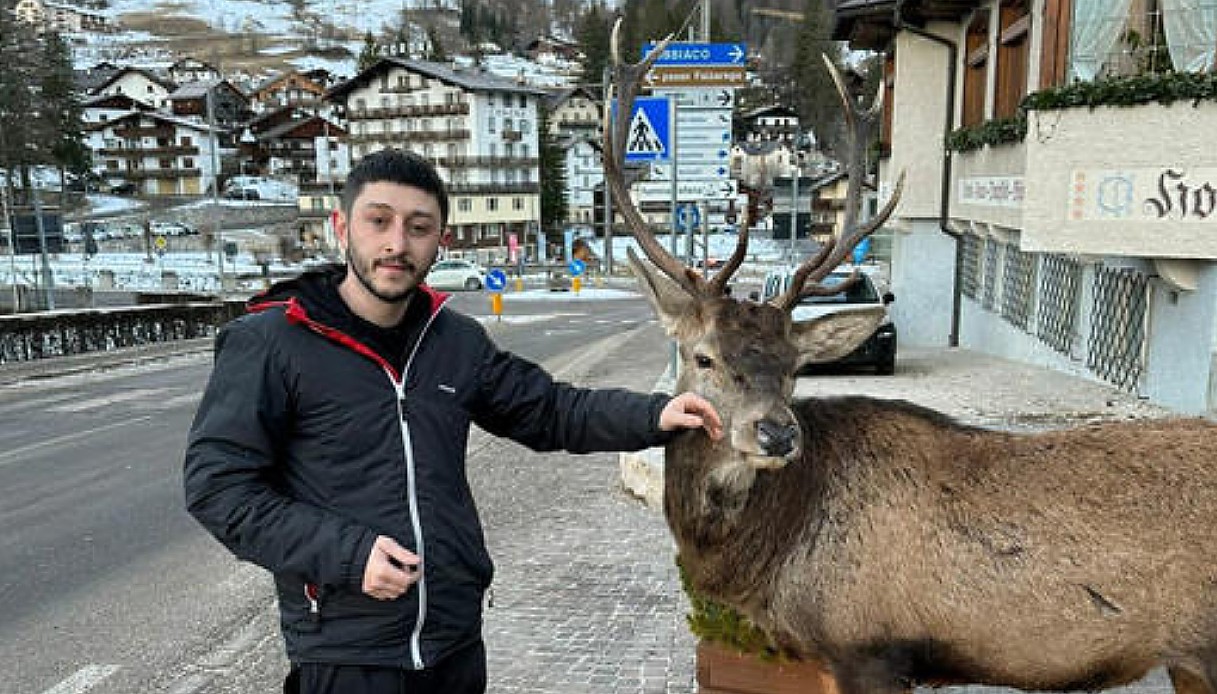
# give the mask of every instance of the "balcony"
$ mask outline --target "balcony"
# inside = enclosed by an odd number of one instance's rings
[[[157,179],[174,179],[198,177],[202,174],[201,169],[197,168],[158,168],[156,169],[135,169],[123,171],[120,174],[130,180]]]
[[[198,156],[200,152],[198,147],[190,146],[152,147],[147,148],[138,146],[130,146],[115,148],[104,148],[99,150],[100,156],[110,156],[126,158],[193,156]]]
[[[458,102],[450,104],[388,106],[350,109],[347,116],[350,121],[367,120],[380,120],[388,118],[468,115],[469,111],[469,104],[465,102]]]
[[[384,142],[436,142],[461,141],[470,139],[470,131],[466,129],[446,129],[425,131],[419,130],[409,131],[351,134],[348,139],[352,144]]]
[[[1029,111],[1026,141],[954,154],[951,216],[957,220],[1022,230],[1021,246],[1033,251],[1139,257],[1217,259],[1217,167],[1209,154],[1212,132],[1217,131],[1217,101],[1182,101],[1169,105],[1101,106]]]
[[[446,157],[439,157],[436,162],[438,166],[453,169],[478,168],[500,168],[523,169],[538,167],[540,163],[538,157],[518,157],[478,155],[476,156]]]
[[[523,136],[521,131],[504,129],[501,133],[502,139],[509,142],[517,142],[522,140]]]
[[[453,195],[500,195],[523,194],[540,194],[540,184],[536,183],[490,184],[453,184],[448,186],[448,192]]]
[[[138,140],[144,137],[148,137],[157,139],[166,138],[171,139],[175,137],[175,129],[170,126],[159,125],[155,126],[131,127],[115,128],[114,135],[123,140]]]

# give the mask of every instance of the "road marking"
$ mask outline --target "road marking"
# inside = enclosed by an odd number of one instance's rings
[[[113,674],[120,668],[116,665],[99,665],[91,664],[82,668],[72,675],[44,692],[42,694],[82,694]]]
[[[101,432],[120,427],[143,422],[152,419],[152,415],[145,415],[88,429],[82,430],[45,440],[22,447],[8,450],[0,454],[0,468],[16,462],[20,462],[23,456],[37,450],[88,437]]]
[[[62,413],[72,413],[101,408],[116,403],[140,399],[150,399],[165,392],[165,388],[152,388],[150,389],[135,389],[122,391],[108,395],[56,406],[48,409],[53,412]]]
[[[25,398],[2,404],[0,404],[0,413],[6,413],[18,410],[27,409],[34,409],[45,405],[64,401],[78,396],[78,393],[72,392],[62,392],[35,398]]]
[[[203,398],[203,393],[199,391],[165,399],[164,400],[148,403],[148,405],[158,410],[162,410],[171,409],[180,406],[196,405]]]

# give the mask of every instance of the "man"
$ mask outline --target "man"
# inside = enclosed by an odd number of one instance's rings
[[[662,443],[678,429],[704,427],[715,439],[722,436],[722,423],[708,402],[695,395],[643,395],[621,390],[587,390],[556,382],[538,365],[497,349],[476,321],[444,307],[445,297],[423,284],[447,234],[448,199],[442,182],[429,162],[406,152],[387,150],[365,157],[351,172],[333,222],[347,263],[281,283],[250,302],[250,314],[228,324],[217,338],[215,367],[190,432],[185,461],[185,493],[189,511],[238,557],[257,563],[274,573],[286,648],[293,667],[284,685],[285,692],[363,694],[411,692],[480,693],[486,689],[485,654],[481,637],[482,600],[493,570],[465,473],[465,451],[470,423],[538,450],[598,451],[638,449]]]

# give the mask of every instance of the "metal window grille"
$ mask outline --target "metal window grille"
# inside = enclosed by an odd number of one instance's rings
[[[1012,244],[1007,244],[1005,252],[1001,306],[1002,316],[1011,324],[1025,331],[1029,331],[1030,321],[1033,314],[1035,283],[1037,271],[1036,256],[1022,251]]]
[[[1000,243],[989,237],[985,242],[983,268],[982,305],[986,310],[993,310],[996,304],[997,286],[997,275]]]
[[[961,293],[965,296],[974,300],[979,297],[980,279],[981,243],[979,238],[971,234],[962,234],[959,241],[962,245],[961,250]]]
[[[1129,268],[1107,268],[1100,265],[1096,267],[1094,282],[1093,315],[1088,346],[1087,367],[1102,378],[1125,390],[1135,391],[1145,367],[1146,321],[1150,287],[1148,275]]]
[[[1081,295],[1082,264],[1076,260],[1060,255],[1045,255],[1039,289],[1040,298],[1037,317],[1037,335],[1040,340],[1058,352],[1068,355],[1077,336],[1077,318],[1079,311]]]

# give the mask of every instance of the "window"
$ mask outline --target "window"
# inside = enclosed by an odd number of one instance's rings
[[[994,111],[994,118],[1010,118],[1015,116],[1019,105],[1027,90],[1027,71],[1029,56],[1029,41],[1030,13],[1025,0],[1003,0],[1000,10],[1000,17],[996,66],[997,72]]]
[[[513,209],[516,211],[522,211],[524,208],[524,201],[522,197],[515,196],[517,197],[513,197]]]
[[[967,30],[964,73],[963,96],[963,109],[961,125],[966,126],[977,125],[985,120],[985,97],[989,56],[989,14],[986,10],[977,13]]]
[[[498,199],[495,197],[488,197],[485,199],[486,211],[491,212],[497,211],[498,207]]]
[[[195,167],[194,159],[190,157],[183,158],[183,167],[189,169]]]
[[[465,212],[467,213],[472,211],[472,200],[466,197],[462,197],[457,199],[457,208],[459,212]]]
[[[491,116],[488,119],[488,132],[492,133],[496,133],[496,121],[495,117]]]

